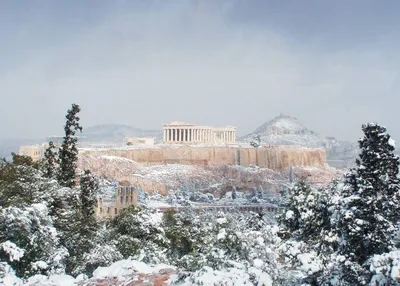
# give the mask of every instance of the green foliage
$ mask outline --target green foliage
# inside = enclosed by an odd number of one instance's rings
[[[392,239],[400,217],[400,202],[399,193],[400,189],[398,176],[399,168],[399,157],[393,153],[394,147],[384,127],[373,123],[362,126],[364,137],[359,140],[360,154],[356,162],[356,167],[350,170],[350,173],[346,175],[346,185],[343,189],[340,214],[341,218],[338,226],[343,242],[340,246],[339,253],[345,258],[344,269],[344,280],[354,283],[359,283],[370,280],[369,260],[373,255],[389,252],[393,247]]]
[[[0,162],[0,207],[29,205],[35,202],[40,202],[46,192],[46,190],[52,187],[52,182],[42,179],[38,163],[32,161],[31,157],[17,155],[13,153],[11,162],[4,159]]]
[[[96,196],[99,188],[99,184],[98,180],[89,170],[85,170],[84,174],[81,176],[80,183],[80,202],[81,214],[84,220],[93,220],[95,215],[95,209],[97,202]]]
[[[306,240],[311,236],[313,236],[318,229],[320,223],[318,215],[317,206],[318,195],[317,191],[312,189],[305,181],[299,181],[293,188],[291,192],[286,210],[283,214],[279,215],[278,220],[282,228],[280,235],[284,238],[295,237],[300,240]]]
[[[44,156],[44,167],[45,171],[44,173],[46,177],[51,178],[55,178],[57,171],[58,163],[58,156],[55,145],[51,140],[48,147],[45,151]]]
[[[16,272],[19,277],[27,277],[36,274],[43,274],[47,275],[57,273],[62,273],[64,270],[64,264],[67,253],[65,249],[59,244],[59,237],[56,230],[52,224],[52,220],[48,215],[47,208],[42,204],[33,204],[32,206],[23,208],[11,207],[0,210],[0,229],[3,229],[0,233],[0,260],[8,263]]]
[[[81,110],[79,106],[80,105],[72,104],[72,108],[68,110],[66,117],[66,123],[64,128],[65,134],[61,147],[59,151],[59,161],[60,163],[58,175],[58,179],[59,183],[63,186],[72,188],[75,184],[76,170],[76,164],[78,156],[77,142],[78,140],[75,135],[77,131],[82,132],[82,128],[79,123],[80,118],[79,118],[78,114]]]
[[[160,221],[154,220],[155,212],[151,210],[134,206],[130,206],[122,210],[119,215],[110,221],[108,226],[110,231],[109,238],[116,247],[117,249],[125,258],[143,256],[143,261],[157,263],[155,262],[160,262],[161,257],[153,256],[159,253],[163,253],[162,249],[167,246],[164,231],[160,225],[161,219]]]

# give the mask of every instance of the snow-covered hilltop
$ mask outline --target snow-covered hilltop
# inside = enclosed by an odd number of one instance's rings
[[[299,122],[297,118],[282,114],[265,123],[258,127],[255,131],[238,139],[244,142],[248,142],[256,135],[260,136],[261,142],[265,144],[278,145],[297,145],[314,148],[327,147],[330,140],[319,134],[306,128],[303,124]]]
[[[288,115],[280,114],[280,115],[265,123],[258,127],[255,131],[240,138],[239,141],[244,142],[250,142],[255,136],[259,136],[261,144],[274,145],[295,145],[313,148],[324,148],[326,151],[328,163],[333,166],[343,168],[353,164],[358,151],[356,142],[340,141],[333,137],[325,136],[319,134],[307,128],[296,118]]]

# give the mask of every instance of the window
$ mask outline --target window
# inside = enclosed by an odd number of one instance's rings
[[[116,207],[115,210],[115,215],[118,214],[118,211]]]

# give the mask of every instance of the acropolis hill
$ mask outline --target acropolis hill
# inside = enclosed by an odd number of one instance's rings
[[[127,146],[104,149],[81,149],[80,152],[83,157],[91,154],[113,156],[125,158],[140,163],[166,164],[174,163],[205,166],[222,164],[246,166],[256,166],[263,167],[275,170],[283,170],[293,166],[324,166],[326,162],[326,155],[324,149],[314,149],[296,146],[280,146],[262,145],[256,149],[247,144],[240,144],[236,142],[236,128],[231,126],[225,127],[221,127],[199,126],[192,124],[180,122],[173,122],[163,126],[163,144],[154,144],[154,140],[135,138],[126,138],[124,142]]]

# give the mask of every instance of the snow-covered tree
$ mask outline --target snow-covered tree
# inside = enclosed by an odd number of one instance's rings
[[[320,223],[320,218],[318,215],[317,207],[318,201],[318,192],[310,187],[305,181],[301,181],[295,185],[291,191],[291,194],[289,198],[288,205],[284,213],[278,216],[278,220],[281,226],[281,233],[282,237],[294,237],[298,240],[305,240],[314,235],[318,230]]]
[[[260,135],[256,134],[254,136],[253,134],[251,141],[250,140],[250,145],[255,148],[256,148],[260,147],[261,143],[261,140]]]
[[[25,156],[21,156],[13,154],[13,159],[10,161],[2,160],[0,164],[0,206],[4,207],[13,206],[26,206],[36,202],[37,203],[48,199],[48,191],[52,189],[57,183],[48,179],[43,177],[38,165],[33,162],[31,158]]]
[[[98,191],[99,187],[99,183],[97,178],[87,169],[81,177],[80,182],[80,200],[81,214],[84,220],[90,220],[94,219],[95,207],[97,203],[97,199],[96,195]]]
[[[59,165],[58,180],[61,185],[67,187],[74,187],[75,183],[76,171],[76,164],[78,156],[77,142],[78,140],[75,135],[78,131],[82,132],[82,128],[79,122],[80,119],[78,115],[81,110],[78,104],[72,104],[72,108],[68,110],[66,117],[66,123],[64,128],[65,134],[62,144],[59,151]]]
[[[232,190],[231,196],[232,200],[235,200],[237,197],[237,192],[236,187],[233,187]]]
[[[47,275],[52,274],[63,273],[65,269],[65,260],[68,253],[66,249],[61,246],[58,233],[54,226],[51,218],[48,214],[48,210],[46,206],[42,204],[33,204],[32,206],[23,208],[11,207],[0,210],[0,229],[3,229],[0,233],[0,261],[5,261],[16,272],[19,277],[27,277],[34,274],[43,274]]]
[[[227,283],[230,278],[228,273],[236,273],[237,283],[245,283],[240,279],[243,278],[253,285],[281,285],[280,282],[286,278],[278,261],[278,256],[276,251],[277,243],[279,239],[276,235],[276,231],[265,223],[262,216],[253,213],[245,214],[204,213],[199,215],[192,214],[186,222],[187,227],[185,229],[179,222],[177,228],[186,230],[181,237],[186,239],[187,245],[187,254],[183,255],[176,263],[191,273],[185,280],[194,283],[200,283],[199,277],[207,273],[214,275],[220,275],[220,273],[225,273],[223,277],[228,280],[215,278],[214,284],[209,285],[219,285],[223,282]],[[271,284],[262,284],[267,276]],[[177,214],[178,217],[183,214]]]
[[[398,175],[399,167],[399,158],[394,153],[394,142],[386,132],[385,128],[374,123],[363,125],[364,137],[359,140],[360,154],[356,162],[357,166],[346,175],[346,184],[343,190],[340,213],[339,228],[341,239],[339,253],[343,256],[344,274],[343,280],[352,283],[360,284],[369,282],[371,274],[368,265],[368,261],[373,255],[385,253],[392,249],[393,245],[392,240],[400,216],[399,183]]]
[[[58,160],[58,156],[55,145],[51,140],[48,147],[45,151],[44,156],[44,162],[45,176],[49,178],[55,178],[56,174],[57,174]]]
[[[110,231],[109,238],[111,242],[122,255],[124,258],[135,257],[147,263],[159,263],[165,260],[163,250],[167,244],[164,231],[161,225],[161,215],[149,209],[130,206],[130,207],[123,209],[119,215],[112,220],[109,224]]]

